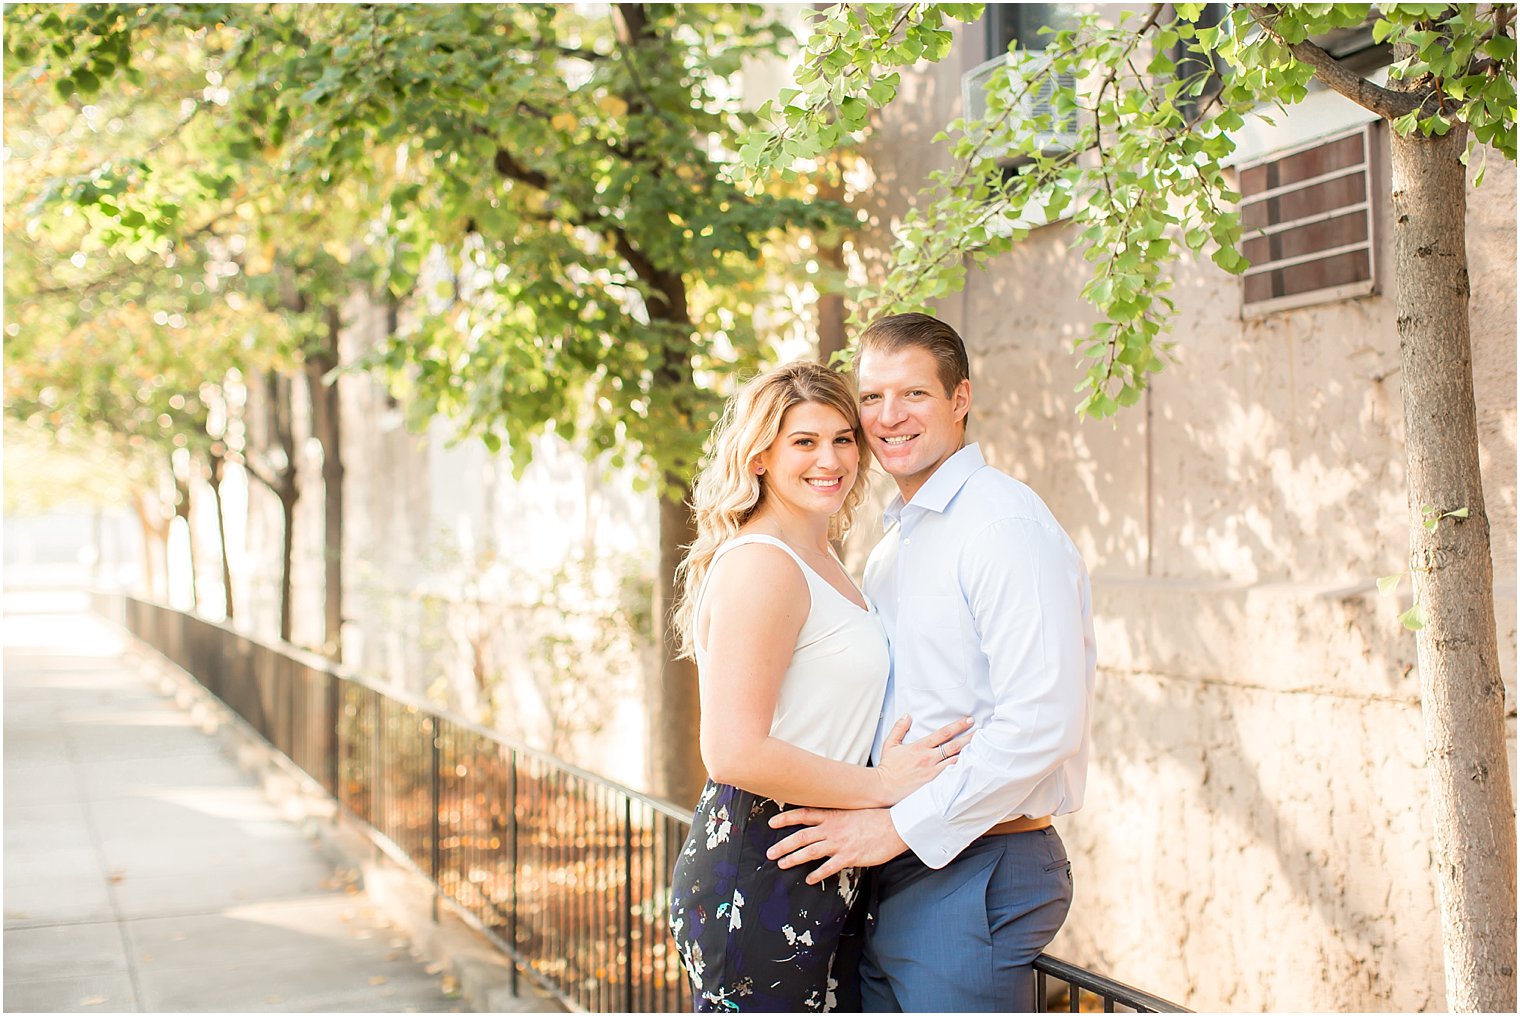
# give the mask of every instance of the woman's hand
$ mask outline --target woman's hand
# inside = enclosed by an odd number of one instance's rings
[[[973,736],[969,731],[974,721],[968,718],[952,722],[909,744],[902,742],[911,727],[911,718],[905,716],[897,721],[885,739],[880,761],[875,770],[881,780],[886,807],[894,804],[931,780],[946,767],[955,763],[956,757]]]

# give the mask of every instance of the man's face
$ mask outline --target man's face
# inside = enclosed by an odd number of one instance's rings
[[[862,424],[871,450],[887,472],[894,477],[905,500],[910,500],[939,466],[961,448],[964,431],[963,422],[972,402],[970,380],[962,380],[950,394],[945,393],[933,354],[916,346],[892,352],[869,349],[860,355],[856,364]]]

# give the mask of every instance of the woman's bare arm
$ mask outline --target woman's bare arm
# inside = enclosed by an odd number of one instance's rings
[[[711,778],[760,795],[793,804],[833,808],[889,807],[949,765],[965,740],[952,740],[970,724],[951,725],[899,751],[889,765],[875,768],[831,760],[770,736],[779,690],[811,603],[809,587],[797,564],[779,547],[757,544],[733,548],[714,565],[696,625],[707,663],[701,676],[701,753]],[[901,741],[908,724],[899,721],[889,742]],[[937,748],[944,743],[944,758]]]

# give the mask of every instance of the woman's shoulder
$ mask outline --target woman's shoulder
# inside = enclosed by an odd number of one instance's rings
[[[748,591],[753,596],[772,590],[788,593],[807,587],[806,575],[795,552],[780,538],[767,533],[754,531],[742,531],[717,548],[711,567],[712,580],[714,584]]]
[[[715,551],[712,567],[717,570],[721,562],[725,562],[729,571],[750,571],[755,570],[780,572],[793,571],[801,573],[800,563],[795,552],[780,538],[764,532],[740,532],[722,544]]]
[[[769,538],[745,539],[741,536],[724,544],[711,564],[703,596],[702,612],[716,611],[710,616],[725,618],[724,624],[739,624],[774,631],[800,626],[811,611],[812,593],[804,572],[792,558],[784,544]]]

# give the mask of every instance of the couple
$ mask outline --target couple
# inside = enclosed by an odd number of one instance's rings
[[[692,980],[697,1011],[1027,1011],[1035,1008],[1032,962],[1061,926],[1071,903],[1070,864],[1049,817],[1080,808],[1084,791],[1095,658],[1089,580],[1078,552],[1040,499],[1023,484],[985,464],[977,445],[963,443],[972,390],[965,347],[954,329],[929,316],[908,313],[879,320],[858,341],[856,393],[843,376],[816,364],[794,363],[751,380],[729,403],[695,493],[698,533],[683,565],[683,593],[674,622],[700,673],[702,755],[710,775],[673,876],[671,931]],[[831,549],[859,506],[871,453],[899,486],[859,590]]]

